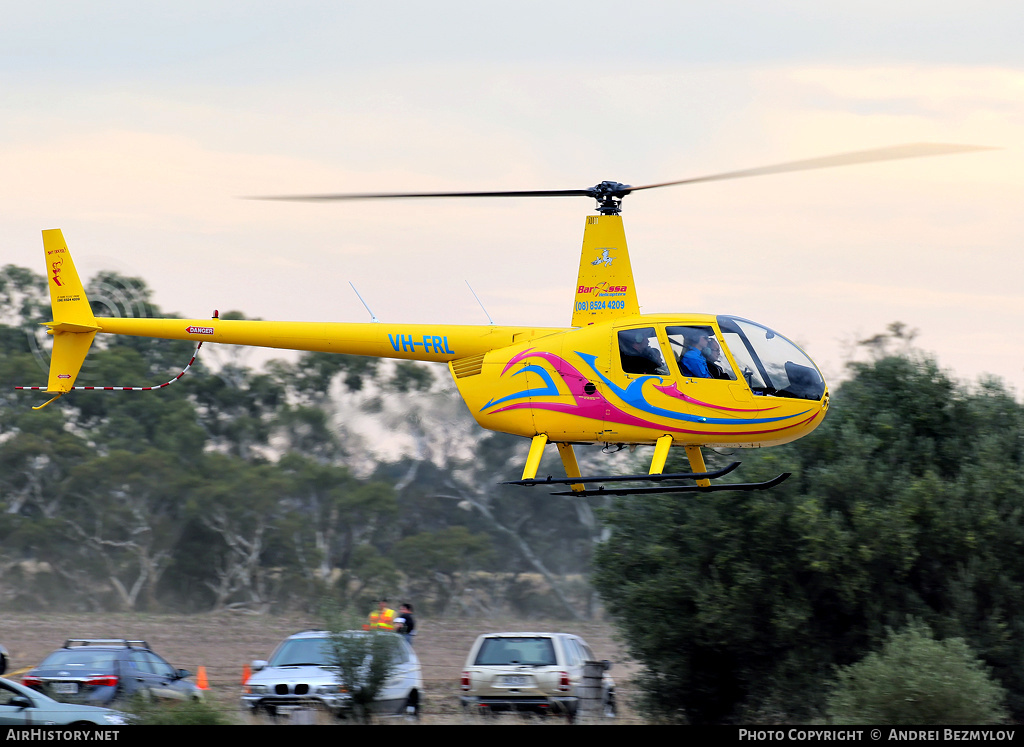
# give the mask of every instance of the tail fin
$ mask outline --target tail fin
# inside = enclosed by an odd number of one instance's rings
[[[620,317],[640,314],[621,216],[615,215],[598,215],[587,217],[571,325],[580,327]]]
[[[46,323],[54,339],[48,382],[46,391],[63,394],[71,390],[96,333],[100,328],[97,324],[82,284],[60,229],[50,229],[42,232],[53,321]]]

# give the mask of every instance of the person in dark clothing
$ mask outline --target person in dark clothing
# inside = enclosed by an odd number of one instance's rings
[[[652,337],[656,340],[654,328],[648,329],[632,329],[620,331],[618,337],[622,368],[625,373],[648,375],[662,374],[667,373],[660,351],[649,344]]]
[[[718,379],[732,379],[724,370],[720,363],[721,357],[721,347],[717,340],[713,337],[709,338],[707,347],[703,349],[702,353],[707,361],[707,365],[711,378]]]
[[[413,606],[409,603],[403,603],[400,607],[398,615],[394,621],[396,628],[396,632],[404,636],[408,643],[412,645],[415,634],[415,621],[413,615]]]

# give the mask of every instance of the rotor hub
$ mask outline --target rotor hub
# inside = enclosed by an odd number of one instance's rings
[[[587,193],[596,199],[598,212],[603,215],[617,215],[621,213],[621,199],[632,191],[632,186],[613,181],[606,180],[588,189]]]

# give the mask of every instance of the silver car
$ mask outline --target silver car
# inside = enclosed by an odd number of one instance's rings
[[[242,704],[253,714],[263,711],[272,716],[287,715],[296,710],[324,709],[341,718],[348,714],[352,706],[350,695],[344,692],[331,661],[329,641],[331,633],[327,631],[305,631],[290,636],[277,647],[269,661],[252,661],[253,673],[243,688]],[[400,635],[382,632],[392,641],[397,658],[395,669],[371,707],[378,713],[418,713],[423,686],[420,662],[413,649]],[[348,631],[345,635],[359,636],[370,635],[363,631]]]
[[[612,664],[606,660],[597,663],[589,646],[581,637],[566,633],[507,632],[479,635],[470,651],[461,677],[462,706],[483,713],[514,711],[562,715],[574,722],[584,696],[586,665],[593,663],[600,674],[592,696],[606,717],[615,717],[615,684],[608,672]]]
[[[58,702],[32,689],[6,679],[0,679],[0,726],[43,726],[41,725],[90,727],[97,726],[108,727],[129,724],[128,717],[123,713],[106,708]]]

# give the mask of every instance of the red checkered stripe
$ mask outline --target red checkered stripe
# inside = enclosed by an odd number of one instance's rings
[[[188,371],[194,363],[196,359],[203,342],[199,341],[193,354],[187,365],[175,377],[168,381],[159,385],[142,387],[116,386],[78,386],[72,387],[72,391],[83,391],[87,390],[104,391],[149,391],[161,389],[170,385],[181,379]],[[45,391],[47,386],[15,386],[15,390],[41,391]]]

